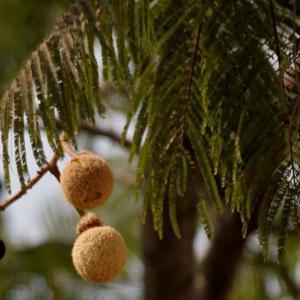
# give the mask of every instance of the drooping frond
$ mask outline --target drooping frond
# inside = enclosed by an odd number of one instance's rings
[[[34,156],[38,165],[43,166],[46,161],[40,134],[41,126],[45,130],[49,145],[59,158],[62,154],[62,150],[59,137],[59,128],[63,128],[66,138],[75,145],[78,128],[82,121],[93,123],[96,110],[102,116],[105,110],[101,92],[99,79],[101,75],[106,81],[114,82],[122,94],[129,95],[130,88],[128,84],[130,76],[129,62],[137,51],[130,52],[124,36],[129,34],[136,34],[140,27],[132,24],[134,15],[132,8],[134,1],[122,1],[121,7],[118,2],[109,4],[105,1],[78,1],[55,27],[51,36],[41,43],[28,60],[23,68],[1,97],[1,133],[3,160],[5,179],[8,190],[10,190],[10,178],[9,173],[10,157],[8,148],[10,130],[14,131],[14,144],[16,164],[21,185],[25,189],[25,176],[28,175],[24,139],[25,125],[28,130]],[[102,66],[101,71],[95,55],[96,51],[101,51]]]
[[[103,105],[100,98],[98,79],[98,71],[93,49],[94,41],[94,34],[92,24],[88,23],[87,16],[82,13],[82,7],[78,5],[72,9],[56,27],[53,34],[34,51],[17,77],[11,84],[1,98],[1,134],[3,150],[3,158],[6,183],[9,188],[9,165],[8,144],[9,132],[12,128],[14,132],[14,144],[16,161],[19,178],[23,188],[25,184],[24,176],[27,172],[24,136],[24,116],[26,116],[26,124],[29,133],[34,156],[39,166],[43,166],[46,162],[40,135],[40,121],[42,121],[50,146],[58,156],[62,155],[57,124],[58,119],[69,138],[75,143],[75,136],[81,119],[92,122],[94,118],[94,108],[97,107],[99,111],[103,113]]]
[[[239,3],[230,3],[226,1],[207,1],[203,4],[193,1],[186,1],[178,4],[185,13],[178,16],[178,7],[172,3],[159,5],[153,8],[153,16],[157,16],[156,10],[169,17],[154,19],[154,23],[159,25],[157,31],[158,40],[169,30],[170,34],[160,45],[159,53],[160,60],[154,59],[140,76],[140,84],[150,79],[153,84],[134,101],[131,114],[137,113],[137,123],[134,137],[135,151],[139,153],[140,159],[139,169],[146,171],[139,173],[138,180],[141,186],[146,185],[146,195],[150,194],[156,228],[161,232],[161,220],[164,194],[168,183],[168,177],[176,171],[176,166],[183,159],[194,157],[194,162],[198,165],[212,202],[220,212],[227,201],[234,212],[238,210],[244,223],[245,232],[256,203],[256,198],[266,183],[286,157],[286,143],[284,137],[284,129],[278,112],[281,108],[280,77],[274,65],[276,48],[270,10],[267,1],[243,1]],[[283,47],[286,41],[279,40],[279,47]],[[177,171],[176,175],[179,179],[182,175]]]
[[[277,212],[281,213],[279,245],[281,249],[289,223],[296,219],[298,213],[295,205],[298,170],[299,115],[298,68],[295,46],[298,27],[297,15],[277,1],[268,0],[219,1],[171,1],[125,0],[119,1],[81,0],[71,8],[54,30],[53,34],[33,53],[20,73],[1,98],[1,135],[6,183],[9,187],[9,154],[8,147],[9,133],[13,128],[16,163],[21,184],[25,186],[27,170],[24,140],[24,130],[28,129],[33,150],[38,165],[44,165],[45,159],[40,134],[40,126],[45,129],[50,146],[58,156],[62,155],[57,121],[69,140],[76,145],[76,133],[82,121],[93,123],[96,109],[101,115],[105,112],[101,87],[103,83],[110,82],[129,103],[128,119],[123,132],[125,136],[130,123],[136,120],[131,157],[138,154],[137,180],[139,187],[143,189],[144,210],[152,209],[155,227],[162,238],[164,200],[169,202],[169,213],[174,232],[180,236],[176,215],[176,202],[181,200],[189,187],[187,183],[193,168],[199,169],[209,197],[208,202],[220,213],[226,205],[240,214],[243,224],[243,235],[247,234],[248,225],[259,210],[260,214],[259,222],[261,242],[267,250],[267,239]],[[205,211],[205,202],[200,199],[199,210],[208,231],[210,226]]]

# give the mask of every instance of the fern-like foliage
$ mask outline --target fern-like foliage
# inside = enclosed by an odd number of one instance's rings
[[[169,213],[175,233],[180,235],[176,217],[176,204],[186,193],[191,168],[197,167],[200,171],[209,196],[205,203],[201,196],[199,208],[208,232],[211,223],[206,213],[207,200],[220,212],[227,206],[239,213],[243,222],[243,234],[246,235],[249,222],[258,209],[260,211],[259,226],[262,245],[267,249],[267,239],[277,212],[281,212],[281,232],[278,249],[282,249],[289,223],[298,219],[297,201],[299,142],[299,85],[295,46],[298,27],[297,16],[280,2],[260,0],[226,1],[198,1],[194,0],[176,1],[122,0],[118,1],[92,0],[81,0],[76,3],[57,25],[52,35],[39,46],[1,98],[1,134],[5,179],[9,188],[9,154],[8,147],[9,133],[13,129],[16,163],[21,185],[25,188],[27,169],[24,137],[25,123],[29,133],[34,155],[39,166],[46,163],[40,135],[40,126],[44,127],[50,145],[59,158],[63,155],[59,139],[58,120],[70,142],[76,145],[76,134],[82,121],[93,123],[95,110],[102,116],[105,111],[99,80],[113,83],[118,91],[129,102],[128,120],[123,132],[124,138],[128,127],[135,116],[136,122],[131,156],[138,155],[137,182],[143,191],[144,213],[150,208],[153,214],[155,228],[162,238],[164,200],[169,199]],[[99,67],[95,57],[95,51],[101,51],[101,63]],[[286,84],[287,78],[294,84]]]
[[[164,44],[160,43],[161,59],[153,73],[153,65],[149,65],[139,82],[143,82],[150,78],[149,71],[155,76],[154,84],[147,89],[149,94],[134,98],[141,103],[131,106],[138,115],[134,140],[136,152],[140,154],[140,161],[138,179],[141,186],[145,185],[146,197],[152,206],[156,228],[160,231],[164,196],[169,177],[177,176],[174,182],[178,182],[182,176],[180,165],[183,160],[189,165],[192,156],[198,165],[212,202],[218,211],[222,211],[223,206],[229,203],[233,211],[238,211],[244,223],[244,235],[256,203],[256,198],[271,176],[286,157],[286,145],[282,123],[280,119],[281,100],[280,79],[273,65],[276,48],[270,10],[267,2],[262,1],[231,3],[224,1],[209,1],[202,4],[194,1],[186,2],[178,4],[187,15],[178,16],[179,9],[173,3],[168,6],[157,7],[158,12],[164,9],[169,17],[157,31],[158,38],[164,39]],[[168,38],[163,38],[167,28],[172,28],[173,32]],[[153,22],[158,25],[162,23],[159,18]],[[177,187],[177,197],[181,196]],[[286,44],[283,40],[280,47]],[[154,12],[153,16],[160,15]]]

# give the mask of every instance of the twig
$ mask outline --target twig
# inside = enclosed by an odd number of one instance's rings
[[[112,141],[120,145],[126,147],[124,148],[130,149],[132,146],[132,141],[128,139],[124,139],[126,140],[123,142],[121,136],[116,132],[112,130],[106,130],[97,126],[93,126],[86,123],[82,123],[79,128],[83,131],[84,131],[92,135],[98,136],[102,136],[108,138]],[[56,124],[58,129],[62,129],[62,125],[61,124],[57,119]]]
[[[131,148],[132,144],[132,142],[128,139],[125,140],[123,144],[121,141],[121,137],[115,132],[111,130],[105,130],[101,128],[96,126],[92,126],[85,123],[83,123],[82,125],[81,123],[80,129],[89,133],[93,135],[100,135],[106,137],[115,142],[126,148]]]
[[[46,166],[39,170],[34,178],[28,182],[25,189],[22,189],[11,197],[5,200],[4,200],[3,204],[0,204],[0,212],[5,210],[9,206],[20,198],[40,180],[48,171],[54,175],[60,183],[60,172],[57,166],[57,158],[55,155],[49,162]],[[101,135],[106,137],[119,144],[125,146],[123,147],[129,148],[132,146],[132,142],[126,139],[124,144],[121,143],[121,137],[116,133],[112,131],[108,130],[104,130],[98,127],[91,126],[87,124],[82,124],[81,129],[91,134],[96,135]],[[73,158],[78,156],[76,151],[62,138],[61,141],[64,151]],[[80,216],[84,215],[84,211],[79,209],[75,208]],[[58,122],[58,128],[60,128],[60,124]]]
[[[52,174],[54,175],[58,182],[60,182],[60,172],[57,165],[57,158],[55,154],[53,157],[46,166],[39,170],[34,178],[28,182],[25,189],[22,189],[11,197],[5,200],[1,206],[0,204],[0,212],[3,211],[9,206],[26,194],[27,190],[31,189],[48,171]],[[75,208],[78,213],[80,216],[84,215],[84,211],[79,209]]]
[[[81,130],[92,135],[105,137],[118,144],[128,149],[132,148],[132,144],[133,144],[131,140],[127,139],[123,142],[121,136],[116,132],[112,130],[108,129],[104,129],[97,126],[93,126],[86,123],[83,123],[79,126],[80,130]],[[56,125],[58,129],[63,130],[62,126],[59,120],[56,120]],[[45,128],[41,127],[42,131],[43,130]]]
[[[57,158],[58,157],[54,156],[47,165],[37,172],[36,176],[31,180],[28,182],[25,189],[22,189],[11,197],[4,201],[4,202],[0,207],[0,211],[3,211],[9,206],[24,195],[26,194],[27,190],[32,188],[48,171],[52,173],[57,179],[59,182],[60,178],[60,173],[57,166]]]
[[[64,138],[63,136],[61,139],[61,143],[64,151],[72,158],[74,158],[78,157],[78,153],[74,150]]]

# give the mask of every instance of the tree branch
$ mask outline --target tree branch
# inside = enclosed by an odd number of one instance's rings
[[[52,173],[60,183],[60,172],[57,166],[57,157],[54,155],[47,165],[38,171],[34,178],[30,180],[27,184],[25,189],[22,189],[8,199],[4,200],[3,204],[0,204],[0,212],[5,210],[9,206],[26,194],[28,189],[30,189],[48,172]],[[124,143],[121,142],[121,138],[116,132],[109,130],[105,130],[95,126],[91,126],[87,124],[83,123],[80,128],[85,131],[93,135],[100,135],[104,136],[121,145],[129,149],[132,145],[132,142],[130,140],[126,139]],[[62,139],[62,144],[64,151],[72,157],[78,154],[71,148],[67,142]],[[80,216],[84,215],[84,211],[79,209],[75,208]],[[62,129],[62,128],[59,122],[57,122],[58,129]]]
[[[5,200],[1,206],[0,204],[0,212],[3,211],[9,206],[26,194],[27,190],[31,189],[47,172],[49,172],[54,175],[58,182],[60,182],[60,172],[57,165],[57,159],[56,155],[54,155],[47,165],[37,172],[36,176],[31,180],[28,182],[25,189],[22,189],[11,197]],[[84,215],[84,211],[76,208],[77,207],[74,207],[80,216]]]
[[[132,148],[132,141],[129,139],[125,139],[123,143],[122,141],[122,137],[116,132],[112,130],[108,130],[101,128],[97,126],[93,126],[86,123],[83,123],[79,126],[80,130],[81,130],[95,136],[101,136],[105,137],[118,144],[128,149]],[[57,129],[62,130],[64,129],[58,119],[56,122]],[[43,130],[45,128],[41,127],[42,131]]]
[[[37,172],[36,176],[31,180],[30,180],[26,186],[26,189],[22,189],[11,197],[5,200],[1,206],[0,204],[0,211],[4,211],[5,209],[24,195],[26,194],[27,190],[31,189],[48,171],[52,173],[57,179],[59,182],[60,180],[60,174],[59,170],[57,166],[57,158],[58,157],[54,156],[53,157],[49,162],[47,165]]]
[[[106,130],[96,126],[92,126],[86,123],[82,123],[84,124],[81,124],[80,129],[89,133],[89,134],[96,135],[100,135],[106,137],[122,146],[129,149],[132,145],[132,141],[128,140],[130,139],[125,139],[124,143],[122,143],[122,141],[121,136],[117,133],[111,130]]]

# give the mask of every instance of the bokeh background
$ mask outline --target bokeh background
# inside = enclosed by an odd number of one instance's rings
[[[6,256],[0,262],[0,300],[5,299],[27,300],[36,299],[70,299],[133,300],[142,298],[143,290],[143,266],[140,242],[141,229],[140,204],[134,200],[135,186],[135,161],[128,165],[128,151],[121,146],[104,137],[82,132],[78,138],[79,149],[92,151],[102,156],[111,164],[116,180],[114,192],[109,202],[96,211],[106,224],[116,227],[124,235],[129,251],[129,258],[125,271],[111,283],[103,285],[94,285],[84,282],[76,273],[72,265],[70,254],[75,235],[75,230],[79,217],[71,206],[64,200],[59,186],[53,176],[47,175],[25,196],[0,215],[0,238],[4,240],[7,247]],[[66,0],[49,0],[45,1],[31,0],[0,0],[0,92],[4,89],[31,52],[50,32],[55,22],[72,1]],[[299,237],[291,231],[286,265],[280,266],[275,262],[276,253],[274,248],[274,254],[269,263],[263,261],[260,247],[254,234],[248,242],[243,255],[243,262],[238,272],[230,299],[254,300],[259,299],[299,299],[300,276]],[[101,127],[120,133],[125,122],[126,101],[108,92],[106,101],[107,109],[106,119],[97,120]],[[199,274],[201,273],[201,262],[209,248],[209,242],[200,223],[194,245]],[[30,151],[28,151],[32,176],[37,170]],[[3,184],[1,184],[0,202],[7,197]],[[13,183],[13,190],[17,191],[19,187],[16,179]],[[47,154],[51,157],[51,151],[45,142]],[[58,164],[61,169],[68,158]],[[2,168],[0,164],[0,180],[2,183]],[[12,168],[12,178],[17,172]]]

